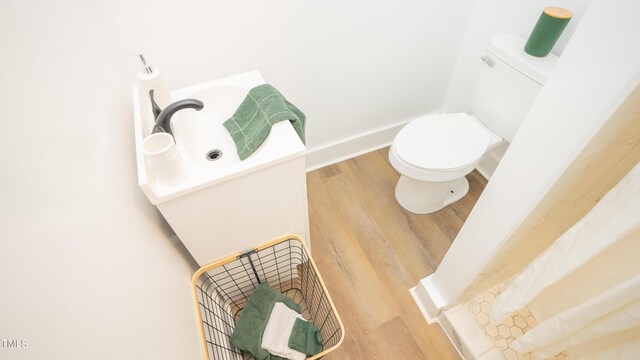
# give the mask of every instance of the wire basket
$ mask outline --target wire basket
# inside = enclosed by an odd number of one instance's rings
[[[236,348],[230,342],[237,321],[249,298],[258,284],[266,281],[270,286],[291,298],[301,306],[301,316],[317,325],[323,338],[323,351],[309,359],[319,359],[339,346],[344,337],[343,325],[322,279],[301,238],[295,235],[289,235],[263,245],[252,251],[239,255],[234,255],[200,268],[193,276],[193,288],[200,328],[201,341],[204,358],[208,360],[241,360],[256,359],[252,355]]]

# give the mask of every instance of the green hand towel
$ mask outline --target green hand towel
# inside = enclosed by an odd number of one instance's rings
[[[281,93],[269,84],[262,84],[251,89],[232,117],[224,122],[223,124],[233,138],[240,159],[244,160],[252,154],[264,141],[267,137],[273,124],[285,120],[289,120],[303,143],[305,143],[305,130],[306,116],[296,107],[287,101]]]
[[[289,339],[288,346],[290,348],[310,356],[316,355],[322,351],[322,336],[317,328],[313,323],[300,319],[296,319]]]
[[[296,312],[300,313],[300,306],[290,298],[278,292],[266,283],[260,283],[256,288],[250,297],[237,323],[231,338],[232,345],[242,350],[249,352],[259,360],[280,360],[281,358],[270,354],[265,350],[261,348],[262,338],[265,329],[275,302],[282,302]]]

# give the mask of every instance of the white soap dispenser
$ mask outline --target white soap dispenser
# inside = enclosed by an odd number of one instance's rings
[[[139,57],[142,62],[143,66],[138,75],[139,85],[139,91],[140,107],[142,119],[143,133],[144,137],[149,136],[155,123],[155,118],[152,109],[149,91],[154,89],[154,100],[162,110],[167,106],[172,103],[171,95],[167,88],[158,68],[148,65],[142,54],[139,54]]]

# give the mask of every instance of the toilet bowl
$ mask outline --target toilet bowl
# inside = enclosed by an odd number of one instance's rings
[[[437,114],[425,116],[412,121],[397,134],[389,152],[389,158],[392,165],[401,175],[395,190],[396,197],[401,206],[414,213],[423,214],[435,212],[465,196],[469,188],[465,175],[472,171],[487,151],[501,143],[502,138],[486,127],[476,118],[463,112],[455,114]]]
[[[389,153],[390,162],[401,175],[395,190],[396,197],[401,206],[414,213],[423,214],[435,212],[465,196],[469,188],[465,175],[472,171],[488,151],[504,141],[511,142],[552,69],[557,61],[557,56],[550,54],[543,58],[534,57],[524,52],[525,39],[515,34],[504,34],[492,38],[487,47],[487,54],[481,57],[482,62],[469,105],[470,113],[438,114],[424,116],[410,122],[395,137]]]

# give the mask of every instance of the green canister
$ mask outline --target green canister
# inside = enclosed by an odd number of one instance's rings
[[[539,57],[543,57],[549,54],[558,39],[569,22],[573,15],[569,10],[557,7],[546,7],[539,18],[526,43],[524,48],[525,52],[533,56]]]

